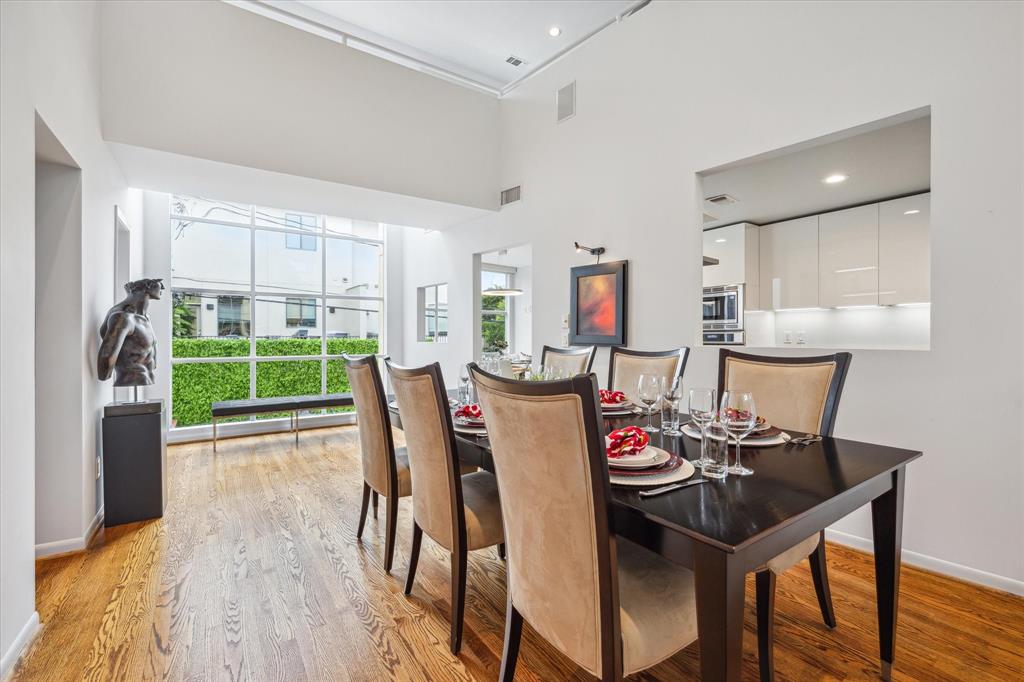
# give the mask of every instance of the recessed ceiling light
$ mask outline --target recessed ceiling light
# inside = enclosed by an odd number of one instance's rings
[[[840,173],[836,173],[828,176],[823,179],[823,182],[827,184],[836,184],[841,183],[847,180],[848,176]]]
[[[912,215],[920,213],[920,210],[916,209],[912,209],[904,212],[904,215]]]
[[[558,37],[561,33],[561,29],[557,26],[553,26],[548,29],[549,36],[554,37]]]
[[[716,243],[725,243],[727,240],[724,238],[720,238],[715,240]]]

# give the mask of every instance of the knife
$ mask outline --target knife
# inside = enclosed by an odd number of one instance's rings
[[[650,497],[655,496],[690,486],[696,485],[709,482],[709,479],[700,479],[696,480],[672,484],[649,490],[643,490],[639,492],[639,497]]]

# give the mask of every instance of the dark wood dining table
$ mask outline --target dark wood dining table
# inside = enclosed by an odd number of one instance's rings
[[[790,444],[760,448],[742,445],[742,459],[756,473],[743,477],[733,476],[643,499],[636,488],[612,486],[614,530],[618,534],[694,571],[702,680],[735,681],[741,678],[745,575],[765,565],[767,561],[865,505],[871,504],[881,676],[889,680],[893,665],[899,586],[903,508],[907,464],[921,456],[921,452],[831,437],[805,446]],[[494,465],[488,437],[456,434],[460,460],[492,472]],[[691,460],[699,459],[700,442],[687,436],[669,437],[659,432],[652,435],[652,444]],[[605,432],[625,426],[646,424],[646,416],[636,415],[604,420]],[[398,411],[391,407],[393,425],[402,428]]]

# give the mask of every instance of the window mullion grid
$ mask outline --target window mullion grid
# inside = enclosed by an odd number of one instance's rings
[[[249,397],[253,400],[256,396],[256,387],[257,375],[255,358],[257,354],[256,344],[258,339],[256,334],[257,326],[256,285],[256,241],[255,218],[255,206],[250,206],[250,310],[250,361],[249,365],[250,383]],[[249,421],[255,421],[255,416],[250,416]]]
[[[326,236],[326,215],[320,215],[318,219],[320,223],[321,278],[321,295],[320,299],[321,321],[321,357],[326,358],[327,354],[327,318],[326,287],[327,269],[326,256],[327,245]],[[327,394],[327,363],[326,359],[321,359],[321,394]]]

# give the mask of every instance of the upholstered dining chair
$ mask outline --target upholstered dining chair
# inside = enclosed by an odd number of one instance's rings
[[[690,349],[686,347],[663,351],[641,351],[620,347],[611,347],[610,352],[608,379],[608,389],[621,391],[636,402],[639,378],[641,374],[653,374],[666,377],[669,382],[683,376]]]
[[[363,494],[356,537],[361,540],[369,504],[372,496],[374,515],[376,519],[379,495],[386,497],[385,571],[390,572],[393,562],[399,498],[411,495],[411,476],[406,448],[395,448],[385,392],[376,355],[358,356],[343,355],[357,415],[363,475]]]
[[[813,357],[774,357],[746,354],[720,348],[718,388],[720,397],[725,390],[752,391],[759,416],[763,416],[771,424],[805,434],[832,435],[841,394],[852,357],[849,352]],[[760,676],[762,680],[771,680],[773,676],[773,634],[776,576],[788,570],[805,558],[809,560],[818,601],[824,622],[830,629],[836,626],[827,573],[824,534],[823,530],[770,560],[756,572],[756,588]]]
[[[474,363],[469,366],[486,418],[501,500],[508,548],[506,625],[500,680],[513,680],[524,621],[571,660],[602,680],[617,680],[661,662],[698,639],[694,574],[614,534],[609,521],[610,488],[596,378],[592,373],[565,380],[540,382],[514,382],[484,372]]]
[[[450,553],[452,571],[451,592],[452,613],[450,637],[450,652],[458,654],[461,646],[465,600],[468,551],[482,549],[497,545],[501,555],[504,540],[502,518],[497,483],[493,474],[481,470],[461,476],[449,403],[439,364],[416,368],[399,367],[385,360],[405,434],[412,478],[413,526],[412,545],[405,594],[409,595],[413,587],[422,537],[425,533]]]
[[[596,347],[592,346],[572,348],[559,348],[545,345],[542,350],[541,363],[545,368],[553,368],[558,370],[565,376],[590,373],[596,352]]]

